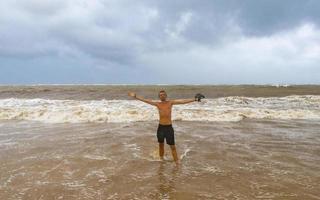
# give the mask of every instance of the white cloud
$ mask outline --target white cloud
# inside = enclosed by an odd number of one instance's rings
[[[274,82],[287,83],[292,83],[297,82],[306,83],[311,80],[315,81],[315,77],[320,75],[320,70],[318,63],[320,63],[320,30],[316,28],[313,24],[304,24],[291,30],[281,32],[265,37],[247,37],[240,34],[237,39],[229,43],[225,43],[221,46],[207,46],[190,44],[187,48],[173,51],[152,52],[144,54],[141,58],[141,62],[154,69],[155,73],[159,75],[161,80],[165,82],[180,83],[187,79],[194,83],[198,82],[207,83],[270,83]],[[316,82],[320,82],[319,78]]]
[[[177,22],[174,24],[169,24],[166,26],[165,33],[166,33],[171,37],[175,39],[177,39],[186,29],[189,24],[191,19],[192,19],[192,12],[184,12],[182,13],[181,13],[179,18]]]

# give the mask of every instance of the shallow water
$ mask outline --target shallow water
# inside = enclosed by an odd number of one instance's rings
[[[191,86],[171,85],[144,86],[140,85],[117,85],[47,86],[0,86],[0,199],[157,199],[298,199],[320,199],[320,93],[319,86],[308,85],[302,86],[274,85],[258,86],[250,85],[222,86],[196,85]],[[165,161],[159,161],[156,134],[158,115],[156,108],[128,97],[126,92],[133,91],[147,98],[157,99],[157,92],[161,89],[166,89],[169,98],[191,98],[200,91],[208,97],[201,102],[174,106],[172,115],[178,154],[181,159],[181,166],[177,168],[172,160],[170,149],[166,146]]]
[[[319,199],[320,193],[320,120],[290,120],[244,119],[237,122],[223,122],[175,121],[173,126],[175,131],[178,155],[182,157],[181,166],[177,168],[172,160],[169,147],[165,145],[166,161],[158,161],[156,133],[157,121],[109,123],[47,123],[31,121],[2,120],[0,124],[0,199],[161,199],[315,199]]]

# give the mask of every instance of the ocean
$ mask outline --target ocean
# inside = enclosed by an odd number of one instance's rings
[[[316,85],[1,85],[0,90],[0,199],[184,199],[320,199],[320,86]],[[182,105],[174,105],[172,115],[177,151],[181,161],[181,167],[176,167],[171,155],[169,146],[165,145],[165,161],[159,160],[156,133],[158,122],[158,111],[155,107],[129,97],[127,93],[131,91],[147,98],[157,100],[158,91],[163,89],[167,91],[168,99],[193,98],[196,93],[202,93],[207,97],[201,101]]]

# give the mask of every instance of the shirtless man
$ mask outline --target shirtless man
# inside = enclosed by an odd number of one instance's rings
[[[157,132],[157,137],[159,144],[159,155],[161,160],[163,160],[164,152],[164,139],[166,139],[166,143],[170,146],[172,153],[173,158],[175,162],[178,166],[179,160],[177,154],[174,137],[174,129],[173,131],[171,116],[172,106],[178,104],[183,104],[190,103],[196,101],[200,101],[204,96],[200,94],[198,94],[192,99],[185,99],[167,100],[167,95],[165,91],[161,90],[159,93],[159,99],[161,100],[160,102],[151,100],[149,99],[145,99],[142,97],[138,96],[134,93],[129,91],[128,95],[134,98],[149,104],[157,107],[159,112],[159,118],[160,118],[158,127]]]

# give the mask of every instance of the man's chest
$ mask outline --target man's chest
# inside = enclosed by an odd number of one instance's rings
[[[158,107],[157,105],[159,112],[160,113],[166,114],[171,113],[172,107],[172,105],[168,103],[164,104],[158,104]]]

